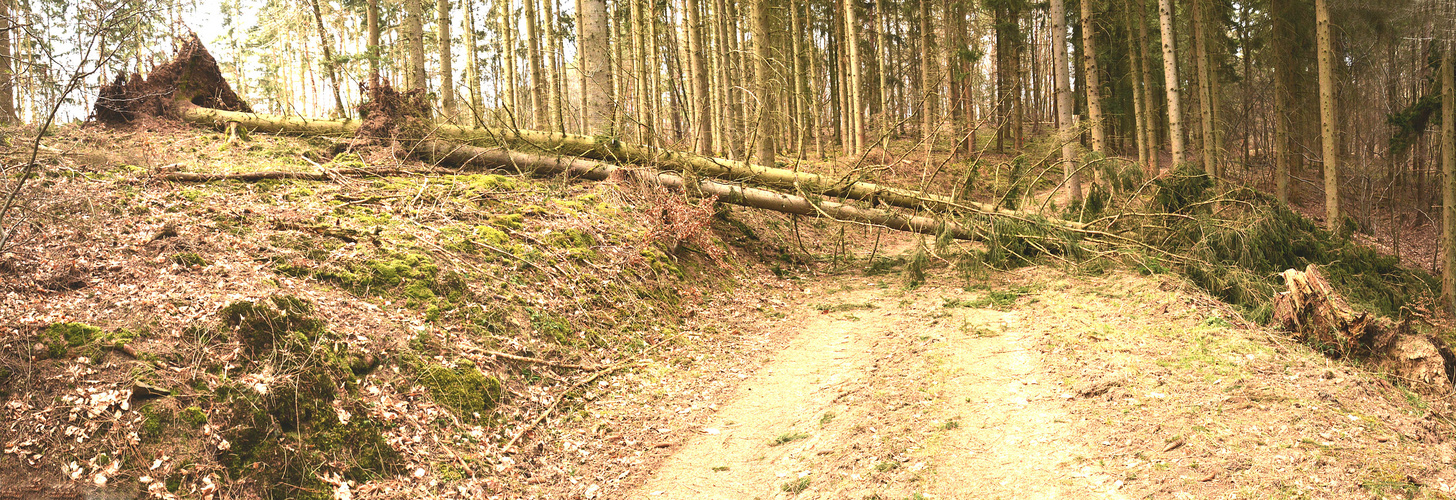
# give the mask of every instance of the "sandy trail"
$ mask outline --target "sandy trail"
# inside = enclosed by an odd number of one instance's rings
[[[1046,376],[1031,319],[1015,312],[944,306],[945,297],[971,297],[975,294],[956,288],[924,287],[908,292],[897,286],[870,286],[858,289],[809,294],[786,311],[796,330],[792,341],[758,372],[742,382],[732,400],[722,405],[711,423],[700,428],[637,489],[623,498],[737,499],[760,498],[876,498],[886,494],[920,494],[927,498],[1115,498],[1121,485],[1078,457],[1086,456],[1062,409],[1065,389],[1039,380]],[[900,456],[863,458],[878,443],[896,440],[911,442]],[[810,289],[844,285],[828,278]]]

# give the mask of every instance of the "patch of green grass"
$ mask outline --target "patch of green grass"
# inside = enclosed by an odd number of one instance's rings
[[[813,307],[818,311],[827,313],[842,312],[860,310],[869,310],[878,308],[872,303],[866,302],[864,303],[851,303],[829,304],[825,303],[817,304]]]
[[[960,427],[960,422],[957,420],[949,420],[939,425],[938,429],[947,431],[957,429]]]
[[[1033,292],[1033,288],[1026,286],[1021,286],[1003,290],[989,290],[983,295],[973,299],[947,298],[943,299],[943,307],[948,308],[958,307],[975,308],[988,308],[1002,310],[1008,309],[1015,305],[1018,299]]]
[[[833,412],[825,412],[821,417],[818,424],[822,427],[830,423],[837,415]]]
[[[793,494],[797,494],[806,490],[810,483],[810,478],[806,476],[785,483],[781,485],[781,490]]]
[[[773,447],[808,438],[808,434],[795,431],[791,431],[779,435],[769,442],[769,446]]]
[[[900,462],[888,460],[882,461],[876,464],[874,468],[877,472],[885,472],[899,468],[901,466]]]

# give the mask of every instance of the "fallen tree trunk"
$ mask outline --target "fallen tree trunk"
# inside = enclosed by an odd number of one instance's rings
[[[344,170],[324,172],[304,172],[264,171],[222,174],[213,173],[174,172],[157,175],[155,179],[177,182],[209,182],[227,180],[233,180],[245,182],[253,182],[265,180],[303,180],[328,181],[340,176],[367,177],[429,173],[438,172],[423,172],[392,169],[388,170]]]
[[[1413,332],[1407,322],[1395,322],[1364,312],[1356,312],[1336,291],[1312,263],[1305,271],[1290,269],[1282,273],[1288,291],[1277,294],[1274,299],[1273,321],[1313,348],[1331,357],[1363,360],[1378,369],[1386,371],[1408,382],[1446,393],[1453,388],[1453,367],[1456,363],[1456,354],[1439,338]]]
[[[943,196],[845,179],[833,180],[817,174],[756,165],[659,148],[581,135],[498,128],[472,128],[449,125],[435,125],[427,133],[436,137],[468,142],[484,142],[516,148],[524,146],[553,155],[579,157],[617,163],[635,163],[700,176],[747,183],[804,194],[853,199],[905,208],[940,212],[963,211],[978,213],[1023,216],[1027,214],[969,201],[959,201]],[[179,102],[178,116],[189,122],[220,128],[232,121],[252,129],[278,134],[340,135],[358,132],[360,121],[310,120],[299,118],[201,108],[186,102]],[[1048,223],[1080,229],[1082,224],[1049,218]]]
[[[706,196],[716,196],[720,202],[798,215],[831,218],[835,220],[882,226],[897,230],[932,235],[947,233],[953,238],[965,240],[980,239],[980,235],[972,229],[956,223],[929,217],[902,215],[879,209],[869,209],[828,201],[812,201],[805,197],[705,179],[692,180],[672,173],[627,169],[613,164],[571,157],[537,155],[501,148],[485,148],[440,141],[423,141],[420,146],[421,152],[432,156],[436,161],[466,168],[501,169],[523,174],[538,175],[567,175],[571,177],[599,181],[616,177],[627,178],[677,191],[692,192]]]

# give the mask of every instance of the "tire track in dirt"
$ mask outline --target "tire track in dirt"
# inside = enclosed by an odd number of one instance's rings
[[[970,328],[948,329],[947,340],[937,348],[945,358],[946,391],[943,396],[943,410],[958,424],[956,432],[948,433],[933,460],[937,472],[930,482],[930,491],[944,498],[1024,499],[1045,498],[1122,498],[1116,491],[1121,485],[1091,465],[1076,465],[1076,458],[1088,455],[1072,434],[1072,427],[1061,401],[1068,398],[1067,388],[1055,386],[1042,362],[1037,338],[1025,312],[976,309],[967,311],[962,319]]]
[[[623,498],[715,499],[780,498],[880,498],[885,492],[922,493],[928,498],[1117,498],[1115,482],[1092,465],[1074,463],[1083,447],[1063,413],[1063,389],[1037,379],[1048,376],[1036,344],[1044,331],[1023,313],[945,306],[945,299],[975,295],[956,287],[927,286],[912,291],[870,284],[871,288],[805,295],[786,311],[791,323],[799,325],[792,341],[770,362],[739,385],[737,394],[635,490]],[[888,456],[873,443],[910,442]],[[843,286],[849,280],[826,278],[809,287]],[[791,437],[795,440],[773,447],[770,442]]]
[[[804,318],[794,339],[767,365],[740,384],[738,395],[688,441],[628,498],[703,499],[739,499],[771,496],[803,469],[813,450],[834,438],[818,431],[822,417],[842,393],[841,387],[861,377],[874,358],[876,347],[898,321],[881,311],[856,311],[858,321],[835,315],[820,314],[808,303],[795,305],[792,314]],[[862,291],[834,297],[849,302],[873,298],[874,291]],[[771,446],[772,442],[792,437],[791,441]]]

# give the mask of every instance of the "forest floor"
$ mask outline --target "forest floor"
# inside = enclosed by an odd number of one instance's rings
[[[0,498],[1056,498],[1456,497],[1456,454],[1449,395],[1418,394],[1357,366],[1330,360],[1279,332],[1251,324],[1177,275],[1035,266],[1006,270],[951,265],[965,247],[940,248],[917,237],[739,209],[700,214],[692,204],[627,185],[581,184],[474,173],[443,173],[386,155],[332,156],[332,144],[265,136],[234,145],[219,133],[159,125],[127,132],[69,131],[49,142],[48,171],[25,210],[29,228],[0,264]],[[256,182],[179,183],[162,180],[170,172],[231,173],[267,170],[347,173],[360,165],[411,170],[398,175]],[[248,313],[292,325],[263,345],[248,339]],[[662,234],[669,228],[708,232],[722,255]],[[689,225],[660,220],[665,209],[688,215]]]

